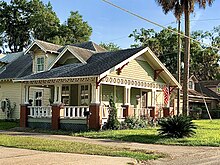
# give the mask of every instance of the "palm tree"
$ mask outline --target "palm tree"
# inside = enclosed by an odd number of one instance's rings
[[[189,75],[189,71],[190,51],[190,38],[189,40],[190,34],[190,13],[193,13],[195,4],[198,4],[200,8],[206,9],[205,8],[207,4],[208,4],[210,7],[214,0],[154,0],[159,4],[157,5],[161,6],[165,14],[166,14],[171,11],[173,12],[177,20],[181,20],[180,19],[184,12],[185,22],[185,35],[188,37],[185,37],[184,59],[184,69],[183,88],[183,113],[184,115],[188,115],[189,104],[188,99],[188,93]]]

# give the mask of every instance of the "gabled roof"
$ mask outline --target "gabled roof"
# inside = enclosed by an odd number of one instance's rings
[[[103,73],[107,71],[116,65],[122,62],[126,59],[132,56],[137,53],[144,48],[133,48],[135,49],[130,49],[122,50],[114,52],[109,52],[97,53],[92,56],[88,59],[87,64],[72,64],[66,65],[52,69],[49,71],[27,76],[20,79],[21,80],[28,80],[41,79],[45,79],[61,77],[69,77],[90,76],[98,76]]]
[[[32,73],[32,59],[30,55],[28,54],[24,54],[26,55],[22,55],[18,58],[7,65],[6,65],[4,70],[0,73],[0,80],[3,79],[13,79],[29,75]]]
[[[91,41],[89,41],[87,42],[75,44],[72,45],[74,46],[86,49],[91,50],[97,52],[106,52],[107,50],[98,45]]]
[[[63,46],[47,42],[39,40],[34,40],[36,41],[32,42],[28,49],[25,51],[25,54],[29,52],[32,48],[35,44],[36,45],[41,48],[44,52],[59,53],[60,51],[61,48],[62,50]]]
[[[220,84],[220,80],[211,80],[207,81],[200,81],[202,82],[199,82],[205,86],[216,86]]]
[[[24,52],[16,52],[18,53],[13,53],[5,54],[4,57],[0,58],[0,62],[5,63],[6,63],[6,64],[11,62],[15,60],[21,56],[24,55]]]
[[[220,95],[219,95],[213,91],[209,89],[209,88],[204,86],[201,82],[197,83],[195,85],[195,90],[208,96],[208,97],[212,97],[218,99],[220,99]]]
[[[76,57],[80,62],[85,63],[86,63],[86,61],[95,53],[89,50],[74,46],[67,45],[57,57],[48,69],[49,70],[55,65],[64,54],[68,51],[70,51],[72,55]]]
[[[79,77],[90,76],[94,76],[102,78],[111,72],[121,67],[125,64],[138,57],[142,55],[144,55],[149,63],[153,69],[162,69],[163,71],[160,75],[163,80],[167,83],[168,83],[172,86],[176,86],[179,88],[181,88],[180,84],[177,81],[153,53],[149,48],[139,47],[141,48],[135,48],[115,51],[113,52],[107,52],[97,53],[93,55],[88,59],[86,64],[71,64],[64,66],[58,67],[50,70],[50,71],[39,73],[21,78],[15,81],[25,81],[40,80],[44,79],[44,80],[56,78]]]

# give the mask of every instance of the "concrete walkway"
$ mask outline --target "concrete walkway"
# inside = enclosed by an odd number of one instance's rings
[[[46,152],[38,151],[23,149],[12,148],[0,147],[0,165],[98,165],[96,164],[105,165],[111,165],[115,164],[120,165],[125,165],[129,163],[135,162],[134,160],[129,158],[101,156],[89,155],[76,154],[64,153]]]
[[[166,154],[170,156],[164,159],[155,160],[147,162],[147,164],[156,164],[161,165],[159,164],[176,165],[199,165],[197,164],[206,165],[220,165],[220,147],[203,147],[181,146],[173,146],[163,145],[145,144],[135,143],[116,141],[105,139],[92,139],[79,137],[75,137],[62,135],[52,135],[35,133],[21,132],[7,132],[3,131],[2,133],[0,130],[0,133],[16,136],[28,136],[41,138],[52,139],[62,140],[69,141],[83,142],[95,144],[106,145],[121,147],[131,148],[136,149],[143,149],[151,151],[161,152]]]

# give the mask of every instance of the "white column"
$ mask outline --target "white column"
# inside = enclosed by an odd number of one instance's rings
[[[152,107],[155,107],[156,105],[156,89],[152,89],[151,94],[151,103]]]
[[[96,83],[92,83],[91,86],[92,84],[92,91],[91,89],[92,94],[91,92],[92,98],[91,96],[92,100],[91,98],[91,103],[94,103],[99,104],[100,102],[100,85],[99,87],[98,85],[96,89]]]
[[[131,92],[131,87],[127,86],[125,86],[124,91],[124,99],[125,105],[130,105],[130,92],[131,94],[130,90]]]
[[[24,103],[27,104],[29,104],[29,92],[30,86],[26,85],[25,85],[25,99]]]
[[[61,103],[61,99],[62,89],[62,85],[54,85],[54,103]]]

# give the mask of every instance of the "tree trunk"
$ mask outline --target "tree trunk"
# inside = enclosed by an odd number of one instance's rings
[[[186,37],[185,38],[185,42],[184,59],[184,70],[183,87],[183,115],[187,116],[189,113],[189,106],[188,93],[189,77],[189,67],[190,51],[190,39]],[[189,37],[190,37],[190,14],[189,10],[188,1],[186,1],[185,6],[185,10],[184,15],[185,13],[185,35]]]
[[[181,73],[181,43],[180,32],[181,34],[180,29],[180,27],[181,23],[179,19],[178,21],[178,34],[179,32],[178,37],[178,47],[177,62],[177,71],[178,77],[178,81],[181,85],[181,75],[180,77]],[[177,115],[181,114],[180,113],[180,90],[178,87],[177,94]]]

